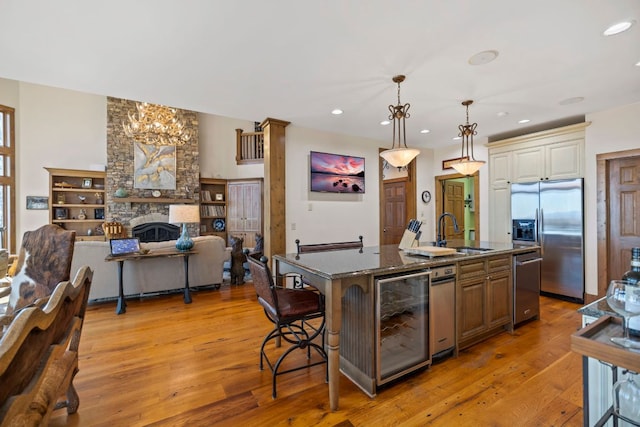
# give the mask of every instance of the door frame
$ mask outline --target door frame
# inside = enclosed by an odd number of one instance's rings
[[[405,210],[406,214],[405,223],[408,223],[410,219],[417,218],[417,202],[416,169],[416,159],[414,158],[407,166],[407,177],[388,180],[388,182],[395,182],[404,181],[406,194],[405,199]],[[383,175],[383,165],[384,159],[378,155],[379,197],[379,213],[378,217],[379,221],[379,238],[380,246],[383,241],[383,223],[382,219],[384,214],[385,198],[383,189],[384,184]],[[385,148],[378,148],[379,153],[387,149]]]
[[[598,270],[597,277],[597,294],[595,297],[585,293],[585,303],[590,302],[605,294],[608,286],[608,258],[607,254],[609,246],[608,237],[609,211],[608,207],[609,169],[609,162],[612,160],[617,160],[630,157],[636,157],[640,156],[640,148],[609,153],[596,154],[597,173],[597,180],[596,184],[597,192],[597,206],[596,210],[597,224],[597,266]]]
[[[479,171],[477,171],[472,175],[469,176],[457,173],[435,176],[435,216],[434,220],[437,228],[437,221],[439,217],[443,212],[442,205],[443,202],[442,197],[442,189],[445,181],[448,180],[468,177],[472,177],[474,180],[474,194],[475,216],[475,235],[476,241],[480,241],[481,234],[480,223],[480,182]]]

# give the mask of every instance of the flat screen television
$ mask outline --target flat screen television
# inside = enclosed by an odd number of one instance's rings
[[[312,192],[352,193],[365,193],[365,159],[361,157],[310,151],[310,188]]]

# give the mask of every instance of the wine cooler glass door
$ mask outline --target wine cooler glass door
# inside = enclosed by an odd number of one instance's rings
[[[422,271],[417,273],[376,280],[376,321],[377,343],[376,347],[377,379],[377,384],[380,385],[413,371],[430,363],[430,355],[428,334],[429,328],[429,291],[430,271]]]

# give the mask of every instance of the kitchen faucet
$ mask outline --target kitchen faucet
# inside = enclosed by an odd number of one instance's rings
[[[459,228],[455,216],[451,213],[445,212],[439,216],[437,226],[437,235],[436,246],[442,247],[446,246],[446,238],[444,234],[444,230],[443,228],[445,221],[445,217],[449,216],[452,219],[455,233],[459,232]]]

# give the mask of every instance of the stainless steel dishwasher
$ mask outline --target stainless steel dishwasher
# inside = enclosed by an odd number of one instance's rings
[[[513,320],[514,326],[528,319],[539,318],[539,303],[541,272],[541,264],[542,260],[539,249],[514,255],[513,270],[514,289],[513,294],[514,305],[513,310]]]
[[[438,361],[452,354],[455,347],[455,287],[456,265],[447,265],[438,267],[431,269],[430,304],[430,344],[432,361]]]

